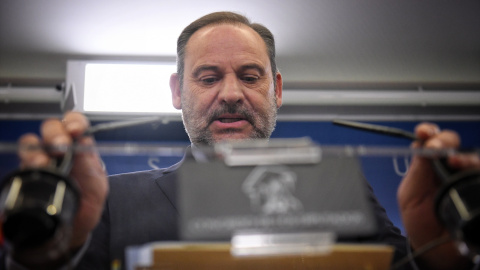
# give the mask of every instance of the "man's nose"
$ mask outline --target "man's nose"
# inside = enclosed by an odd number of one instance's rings
[[[243,90],[241,84],[236,76],[232,74],[230,74],[226,76],[225,75],[224,80],[222,86],[220,90],[219,97],[220,101],[223,102],[230,104],[234,104],[243,102],[244,96]]]

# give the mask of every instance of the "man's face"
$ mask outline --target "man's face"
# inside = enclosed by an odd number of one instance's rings
[[[282,81],[279,73],[273,78],[270,64],[265,43],[256,32],[245,26],[237,26],[225,24],[204,27],[197,31],[189,40],[186,47],[184,80],[182,90],[177,79],[173,74],[171,82],[174,107],[182,109],[184,125],[193,144],[211,144],[225,140],[268,138],[271,134],[275,126],[277,109],[281,104]],[[274,89],[274,79],[278,81]]]

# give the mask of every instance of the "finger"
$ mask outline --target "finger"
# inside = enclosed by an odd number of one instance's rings
[[[430,148],[436,149],[447,148],[457,148],[461,145],[460,144],[461,141],[459,136],[456,132],[449,130],[444,130],[439,133],[431,137],[424,143],[425,147]]]
[[[67,132],[75,139],[77,144],[81,146],[95,146],[95,140],[90,136],[81,136],[87,131],[90,126],[90,122],[86,116],[80,113],[76,112],[68,112],[64,118],[63,123]],[[92,151],[80,151],[75,154],[75,160],[77,164],[89,163],[90,162],[95,162],[99,160],[98,154],[94,148],[90,148]]]
[[[459,147],[461,143],[460,136],[456,132],[449,130],[444,130],[432,137],[423,143],[426,148],[437,149],[455,149]],[[447,157],[445,157],[447,161],[448,167],[452,169],[464,169],[472,167],[475,162],[474,156],[467,157],[466,155],[450,155]]]
[[[85,133],[85,132],[90,126],[89,120],[88,120],[86,116],[80,113],[76,112],[70,112],[66,114],[65,115],[63,121],[64,126],[66,131],[73,137],[76,138],[80,136]]]
[[[20,159],[20,168],[35,167],[45,167],[50,163],[50,159],[46,153],[42,150],[41,146],[41,142],[39,138],[34,134],[26,134],[21,136],[18,142],[19,146],[18,155]]]
[[[416,126],[415,131],[415,135],[421,140],[426,140],[434,136],[439,133],[440,133],[440,128],[436,124],[425,122],[423,122]]]
[[[459,169],[480,169],[480,157],[478,153],[474,153],[470,154],[461,154],[450,156],[448,159],[449,164],[452,168]]]
[[[43,122],[41,126],[40,130],[44,145],[50,147],[48,150],[53,150],[48,152],[49,154],[57,156],[63,153],[59,150],[64,150],[71,145],[72,141],[70,134],[68,134],[63,124],[60,120],[56,119],[50,119]]]

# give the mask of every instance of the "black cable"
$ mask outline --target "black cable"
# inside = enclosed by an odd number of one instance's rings
[[[410,262],[414,262],[414,259],[432,249],[445,243],[446,243],[451,240],[450,236],[446,235],[447,236],[440,237],[436,239],[435,239],[421,247],[415,250],[413,253],[411,252],[406,256],[399,261],[394,264],[391,268],[393,270],[398,269],[402,266]],[[410,246],[409,248],[409,252],[411,250]]]

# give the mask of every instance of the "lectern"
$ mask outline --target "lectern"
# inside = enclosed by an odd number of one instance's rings
[[[246,256],[234,256],[231,252],[231,245],[227,243],[159,243],[130,249],[131,256],[136,254],[136,260],[131,262],[129,270],[188,270],[192,269],[201,270],[222,269],[237,270],[276,270],[280,269],[285,270],[319,269],[340,270],[388,270],[392,259],[393,250],[391,246],[382,245],[336,244],[323,251],[309,252],[302,254],[293,254]]]
[[[179,234],[181,241],[176,243],[156,243],[129,249],[127,256],[130,270],[149,269],[348,269],[377,270],[389,268],[394,248],[383,245],[338,244],[375,235],[377,231],[376,219],[371,208],[365,181],[357,158],[353,154],[325,154],[308,139],[295,140],[276,140],[219,144],[213,149],[193,149],[178,170],[177,189],[177,204],[179,212]]]

